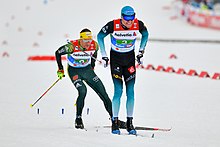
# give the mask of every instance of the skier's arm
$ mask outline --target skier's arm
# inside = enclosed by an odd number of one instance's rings
[[[102,28],[98,34],[97,37],[98,43],[100,47],[100,50],[102,57],[107,57],[106,51],[105,48],[104,39],[108,34],[113,33],[113,29],[114,25],[113,21],[108,22],[103,28],[102,26]]]
[[[94,59],[97,59],[97,53],[99,49],[98,43],[97,42],[95,43],[96,49],[96,50],[92,56],[95,58],[91,58],[91,66],[94,70],[96,60]]]
[[[62,55],[69,54],[73,52],[73,45],[69,43],[67,44],[62,46],[55,52],[56,60],[58,67],[59,70],[63,70],[63,67],[61,57]]]
[[[94,54],[92,55],[94,58],[91,58],[91,66],[94,69],[96,60],[95,60],[97,58],[97,50],[94,52]],[[95,59],[94,59],[95,58]]]
[[[141,39],[140,47],[139,52],[143,52],[145,49],[148,39],[149,34],[147,29],[143,22],[139,20],[139,30],[142,36]]]

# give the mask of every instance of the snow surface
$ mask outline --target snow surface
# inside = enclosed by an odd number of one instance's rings
[[[87,131],[75,129],[73,125],[75,118],[75,103],[77,96],[77,92],[67,76],[56,84],[34,107],[30,108],[30,104],[37,100],[57,79],[56,75],[57,67],[56,62],[51,61],[43,62],[36,62],[26,61],[29,55],[54,55],[55,50],[60,46],[66,43],[66,38],[74,39],[78,38],[79,31],[85,27],[90,28],[94,34],[98,33],[102,26],[112,19],[120,17],[120,8],[128,4],[135,8],[138,18],[145,22],[150,32],[150,38],[179,39],[212,39],[216,40],[220,38],[220,31],[192,26],[186,23],[183,19],[171,20],[172,16],[176,15],[172,9],[163,9],[172,7],[172,0],[142,1],[142,2],[122,0],[116,2],[104,0],[83,1],[63,0],[22,0],[18,1],[9,0],[1,2],[0,25],[1,32],[0,37],[0,65],[1,69],[0,78],[1,95],[0,100],[0,147],[24,147],[28,146],[35,147],[43,146],[54,147],[68,147],[72,146],[83,147],[126,147],[130,146],[147,147],[220,147],[220,118],[219,91],[220,85],[219,80],[214,80],[210,78],[202,78],[141,69],[137,69],[137,78],[135,89],[136,98],[135,102],[134,125],[167,128],[172,127],[172,132],[138,131],[139,136],[126,135],[127,131],[121,130],[124,135],[111,135],[110,129],[94,128],[97,126],[110,125],[110,121],[102,103],[94,91],[89,87],[83,114],[83,120]],[[187,43],[171,43],[149,42],[147,46],[144,58],[144,65],[151,64],[156,65],[171,66],[175,68],[194,69],[199,72],[205,70],[211,75],[220,71],[219,44]],[[110,97],[113,97],[113,85],[111,80],[109,68],[105,69],[102,65],[97,65],[95,71],[103,82]],[[125,107],[126,97],[123,93],[120,114],[120,119],[126,120]],[[169,59],[170,54],[177,54],[177,59]],[[9,53],[9,57],[3,55],[4,51]],[[106,49],[110,40],[106,39]],[[61,113],[64,108],[64,114]]]

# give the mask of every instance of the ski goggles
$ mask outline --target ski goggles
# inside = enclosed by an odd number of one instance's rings
[[[90,32],[83,32],[81,33],[80,34],[80,39],[85,39],[92,40],[92,33]]]
[[[123,19],[127,21],[130,21],[131,19],[131,21],[135,19],[135,14],[131,15],[128,15],[122,14]]]

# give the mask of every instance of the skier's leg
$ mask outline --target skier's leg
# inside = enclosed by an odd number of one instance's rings
[[[127,130],[129,133],[130,134],[136,134],[136,130],[134,128],[132,120],[133,120],[134,103],[134,87],[136,74],[136,70],[134,65],[132,63],[131,66],[128,66],[127,71],[126,69],[124,73],[126,89],[127,100],[126,104],[127,116]]]
[[[82,119],[82,111],[83,111],[85,96],[86,98],[87,89],[85,85],[79,75],[78,70],[71,67],[68,67],[68,70],[69,76],[72,82],[76,88],[78,92],[78,95],[76,103],[76,115],[75,124],[75,128],[80,129],[78,128],[83,129],[84,127],[84,125]]]
[[[84,103],[87,92],[87,89],[85,85],[82,81],[78,81],[74,83],[74,85],[76,88],[78,92],[78,95],[76,103],[76,109],[77,107],[76,115],[78,116],[82,116],[82,112],[84,107]]]
[[[113,117],[118,117],[119,112],[120,108],[121,97],[123,92],[123,88],[122,73],[123,69],[122,66],[112,60],[110,63],[111,69],[111,74],[114,86],[114,93],[112,101],[112,105]]]
[[[121,97],[123,92],[123,83],[122,79],[116,78],[113,77],[114,89],[114,95],[112,101],[112,107],[113,113],[113,117],[118,117],[119,112],[120,108]]]
[[[125,83],[126,87],[126,94],[127,98],[126,107],[127,113],[127,117],[133,117],[134,103],[134,87],[135,79],[133,79],[129,80],[129,81]]]
[[[85,81],[86,81],[89,86],[97,93],[102,101],[103,101],[105,108],[109,114],[111,118],[112,116],[112,106],[111,101],[102,82],[99,78],[94,72],[92,69],[89,74],[86,74],[90,76],[88,77],[87,77]]]
[[[68,67],[68,70],[69,76],[72,82],[76,88],[78,92],[78,95],[76,103],[77,112],[76,114],[77,116],[81,116],[82,114],[83,109],[84,105],[84,101],[87,93],[87,89],[80,75],[79,74],[77,69],[70,67]]]

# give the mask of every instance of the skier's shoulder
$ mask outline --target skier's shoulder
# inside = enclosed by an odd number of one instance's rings
[[[110,26],[114,24],[114,20],[116,19],[112,20],[111,20],[107,22],[107,25]]]
[[[114,26],[114,20],[112,20],[108,22],[105,27],[107,27],[105,28],[109,30],[109,31],[113,30]]]
[[[102,35],[102,33],[105,34],[109,34],[113,32],[114,28],[114,20],[112,20],[108,22],[104,25],[106,26],[103,26],[100,32]]]
[[[139,30],[142,31],[143,31],[147,30],[147,26],[146,25],[142,20],[138,19],[136,20],[138,20]]]
[[[139,26],[141,27],[145,25],[143,21],[139,19],[137,19]]]
[[[74,46],[78,44],[79,43],[79,39],[75,39],[77,40],[71,40],[70,39],[69,44],[72,44]]]
[[[92,40],[92,42],[94,45],[96,50],[100,49],[99,48],[98,42],[94,40]]]
[[[73,52],[74,49],[77,45],[78,47],[78,40],[69,40],[71,41],[67,41],[69,42],[62,47],[65,48],[66,52]]]

